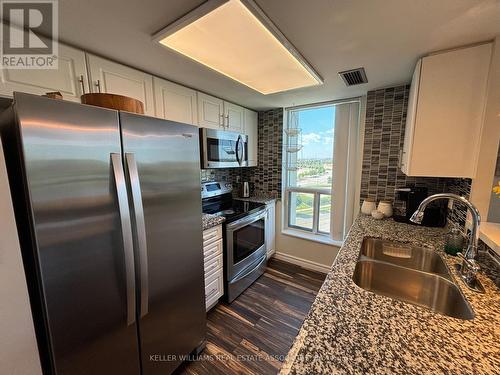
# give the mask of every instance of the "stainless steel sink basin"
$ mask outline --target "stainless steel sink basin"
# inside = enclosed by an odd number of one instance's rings
[[[357,285],[366,290],[382,295],[427,308],[439,313],[452,317],[467,320],[474,319],[474,313],[471,307],[459,289],[454,283],[447,279],[437,275],[392,265],[382,262],[361,260],[357,262],[353,276],[353,280]]]
[[[360,260],[365,257],[371,259],[385,262],[415,270],[438,274],[451,279],[448,268],[443,259],[434,250],[425,248],[412,246],[407,244],[368,237],[363,240],[360,255]]]
[[[430,309],[441,314],[460,319],[469,320],[474,318],[474,311],[454,281],[446,264],[439,254],[432,250],[374,238],[364,238],[360,253],[353,275],[353,280],[360,288],[382,295]]]

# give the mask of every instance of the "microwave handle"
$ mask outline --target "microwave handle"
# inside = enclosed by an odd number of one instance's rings
[[[241,166],[242,164],[243,159],[244,155],[242,155],[240,156],[239,150],[242,140],[242,139],[241,135],[239,135],[237,140],[235,148],[236,154],[236,158],[239,165]],[[243,146],[242,149],[243,151]]]
[[[238,139],[237,139],[235,147],[236,159],[239,165],[241,165],[241,161],[240,160],[238,151],[240,139],[242,138],[239,136],[238,135]]]

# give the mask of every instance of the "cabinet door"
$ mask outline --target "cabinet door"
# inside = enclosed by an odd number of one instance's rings
[[[266,237],[267,257],[270,258],[275,252],[275,202],[267,203],[267,208],[266,233]]]
[[[201,127],[217,129],[222,129],[224,126],[223,115],[224,117],[223,108],[223,100],[199,92],[197,93],[198,101],[198,116],[199,126]]]
[[[248,146],[247,144],[248,152],[248,166],[258,166],[258,116],[257,112],[245,109],[245,127],[244,132],[248,137]]]
[[[408,152],[408,163],[404,170],[408,176],[463,177],[475,177],[482,124],[487,83],[492,45],[489,43],[427,56],[422,59],[415,119],[413,127],[412,138]]]
[[[223,272],[220,270],[205,280],[205,297],[206,311],[208,311],[217,304],[219,298],[223,296],[224,292]]]
[[[92,92],[98,92],[122,95],[134,98],[144,103],[145,114],[152,116],[155,115],[152,76],[140,71],[102,58],[91,54],[87,54],[87,60],[89,69]]]
[[[224,123],[227,130],[238,132],[244,132],[245,126],[245,108],[228,102],[224,102]]]
[[[409,96],[407,115],[404,138],[404,144],[402,152],[400,156],[400,166],[402,171],[406,174],[408,173],[409,157],[411,153],[411,147],[413,140],[414,126],[415,126],[417,107],[418,95],[420,84],[420,79],[421,67],[422,59],[419,59],[416,66],[413,74]]]
[[[59,91],[65,100],[80,102],[80,97],[84,92],[89,92],[88,81],[84,52],[71,47],[59,43],[59,54],[58,69],[0,69],[0,95],[12,96],[14,91],[16,91],[40,95],[50,92]]]
[[[153,76],[155,104],[155,111],[156,117],[163,118],[169,120],[198,126],[197,102],[196,91]]]

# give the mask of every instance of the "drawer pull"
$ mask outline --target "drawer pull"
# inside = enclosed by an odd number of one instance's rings
[[[213,265],[206,269],[206,273],[207,273],[217,268],[218,266],[218,261],[217,263]]]
[[[221,246],[222,248],[222,245],[220,241],[219,241],[215,243],[210,245],[211,246],[204,247],[204,254],[205,258],[210,256],[218,252],[220,252],[222,251]]]
[[[218,246],[218,243],[215,244],[205,248],[205,251],[217,250]]]
[[[216,249],[209,252],[206,252],[205,255],[205,257],[208,257],[216,253],[217,251]]]
[[[214,288],[206,295],[206,299],[208,299],[212,297],[218,290],[218,288]]]
[[[203,233],[203,237],[204,245],[206,245],[206,242],[211,242],[215,239],[222,238],[222,234],[220,228],[215,228],[217,229],[211,229],[207,230]]]

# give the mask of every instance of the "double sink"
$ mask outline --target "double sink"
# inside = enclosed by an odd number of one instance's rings
[[[363,240],[359,257],[353,275],[353,280],[359,287],[372,292],[423,307],[444,315],[465,320],[474,319],[474,313],[470,305],[452,277],[449,269],[443,259],[436,251],[421,247],[417,247],[402,243],[367,237]]]

